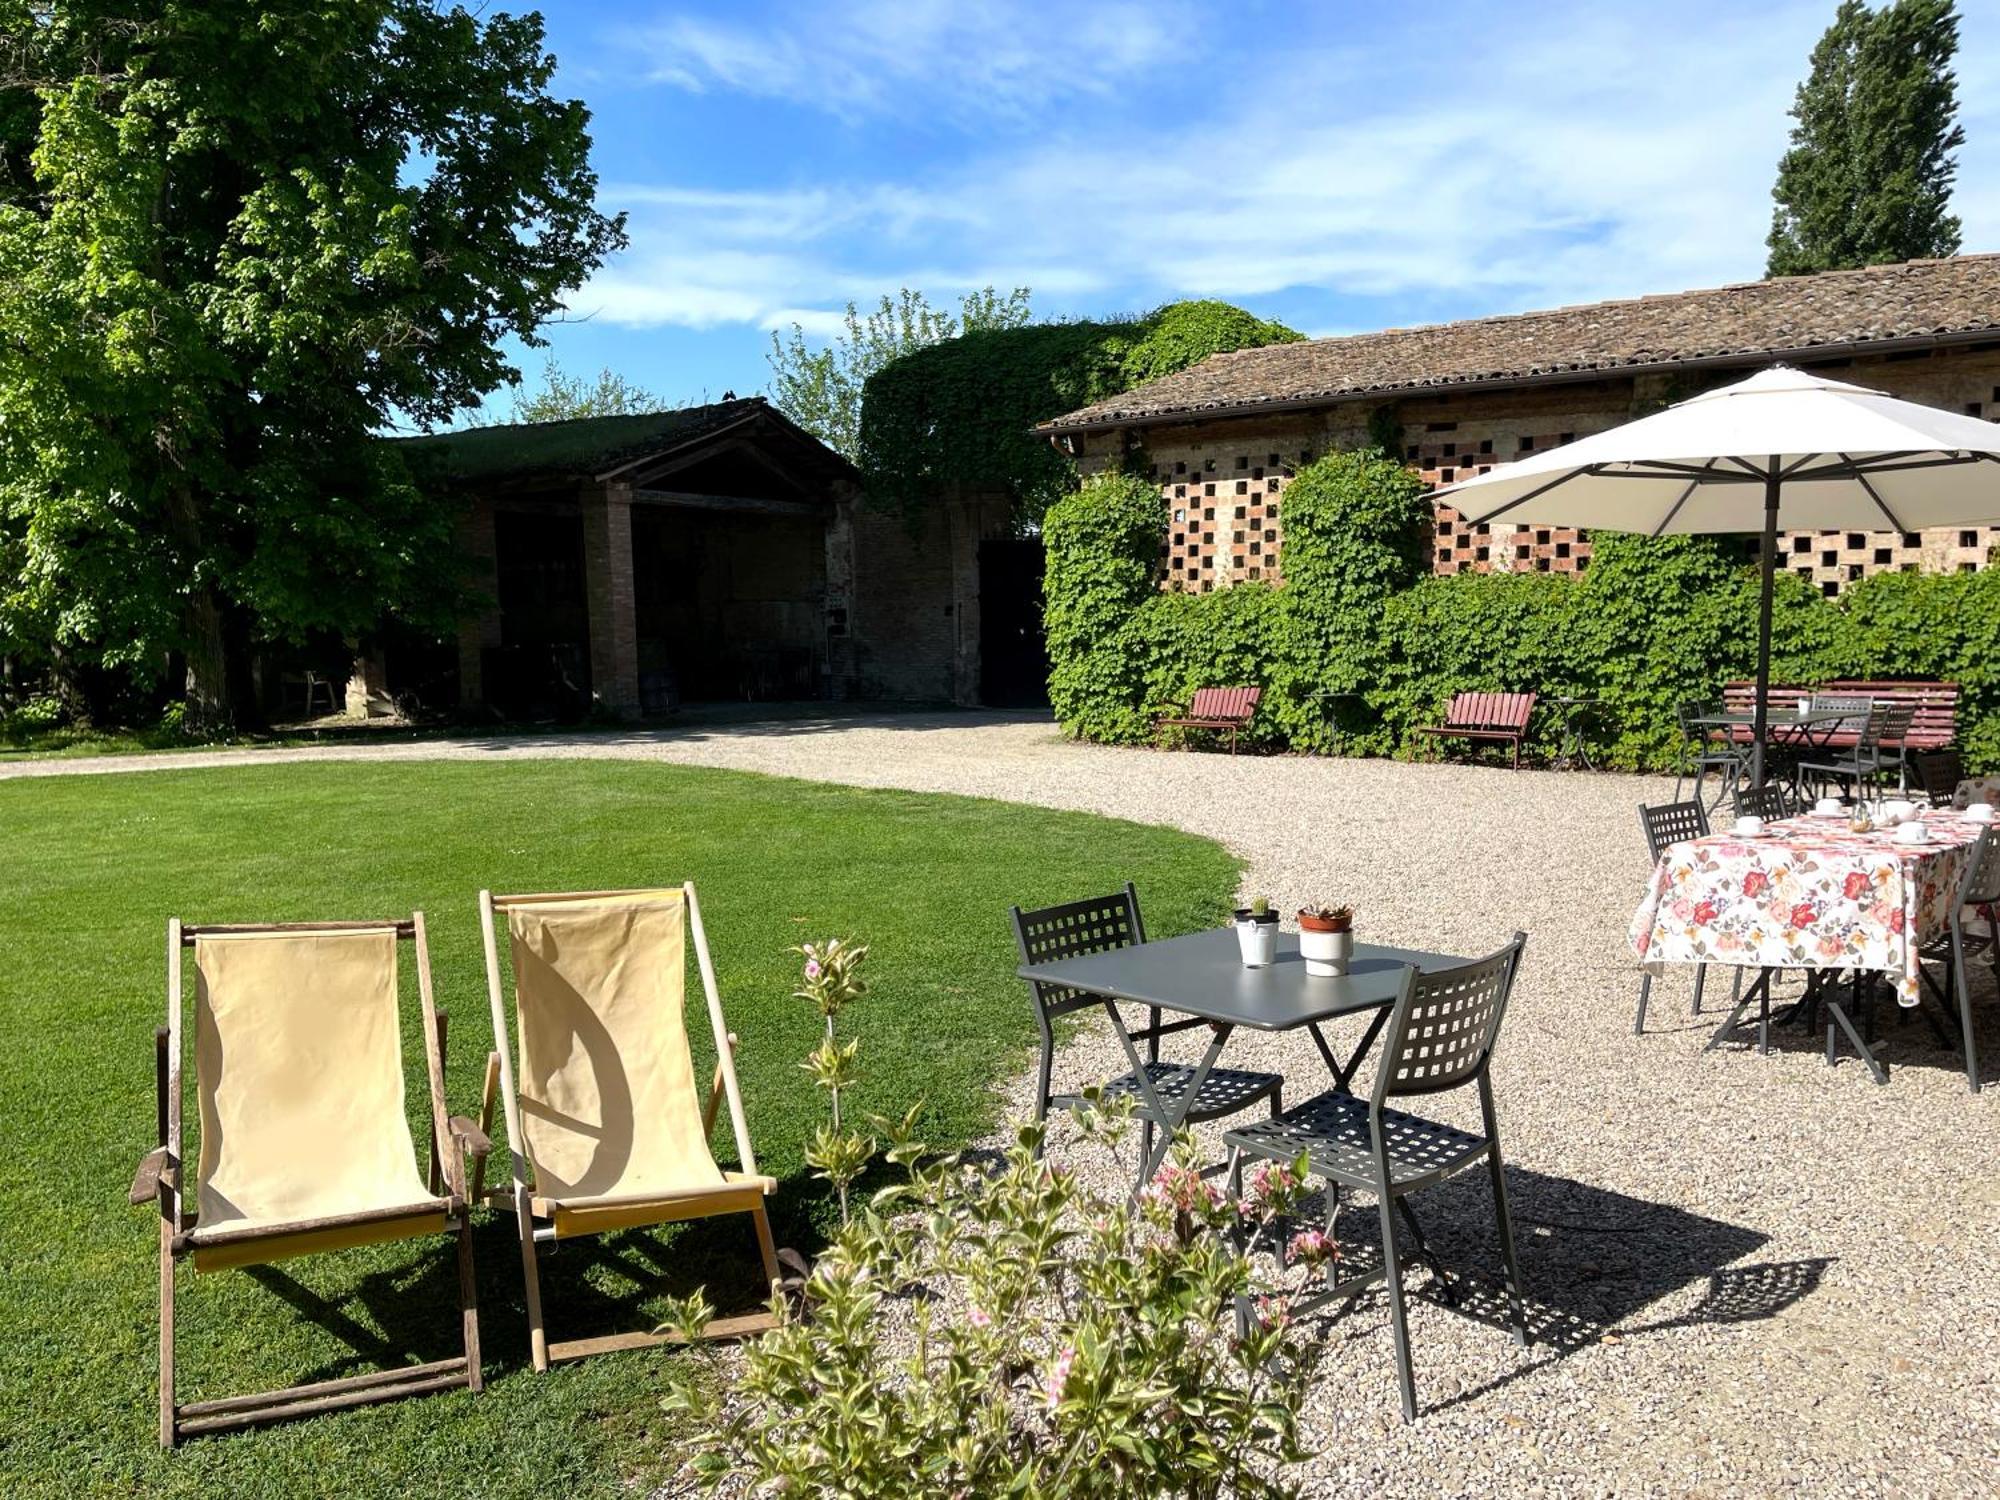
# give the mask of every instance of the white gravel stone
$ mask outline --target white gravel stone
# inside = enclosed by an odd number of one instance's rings
[[[1671,794],[1671,780],[1458,766],[1118,750],[1068,743],[1031,715],[847,713],[691,723],[665,730],[0,765],[0,777],[300,759],[619,757],[720,766],[852,784],[972,794],[1167,824],[1219,840],[1246,861],[1245,893],[1268,894],[1282,912],[1316,899],[1354,903],[1359,937],[1474,954],[1525,928],[1530,942],[1493,1071],[1536,1342],[1520,1351],[1505,1333],[1418,1295],[1411,1303],[1421,1420],[1399,1422],[1385,1302],[1373,1295],[1325,1329],[1331,1348],[1307,1414],[1313,1493],[1405,1495],[2000,1495],[2000,1087],[2000,1013],[1988,971],[1978,976],[1986,1092],[1970,1096],[1957,1060],[1921,1021],[1882,1007],[1891,1083],[1879,1089],[1851,1054],[1829,1070],[1820,1038],[1784,1031],[1769,1058],[1740,1045],[1702,1054],[1715,1014],[1691,1018],[1684,972],[1657,984],[1647,1035],[1631,1034],[1637,979],[1623,939],[1648,868],[1635,807]],[[1484,1174],[1471,1174],[1416,1203],[1445,1261],[1494,1283],[1497,1263]],[[1227,1060],[1286,1072],[1296,1100],[1325,1075],[1308,1040],[1238,1036]],[[1124,1067],[1102,1026],[1079,1033],[1058,1066],[1079,1083]],[[1374,1237],[1366,1199],[1343,1211],[1339,1231],[1358,1251]],[[1710,1011],[1727,987],[1711,976]]]

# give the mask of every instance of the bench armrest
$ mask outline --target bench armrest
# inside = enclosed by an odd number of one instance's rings
[[[173,1171],[176,1164],[168,1148],[162,1145],[147,1154],[140,1162],[129,1193],[128,1202],[137,1207],[157,1200],[163,1182],[171,1186],[174,1180]]]

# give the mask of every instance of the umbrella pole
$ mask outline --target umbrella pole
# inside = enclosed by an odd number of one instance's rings
[[[1754,704],[1751,786],[1758,787],[1764,785],[1764,759],[1768,720],[1772,618],[1781,479],[1778,455],[1772,455],[1766,477],[1763,537],[1760,559],[1760,590],[1756,686]]]

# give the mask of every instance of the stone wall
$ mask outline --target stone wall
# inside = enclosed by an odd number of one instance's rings
[[[1261,414],[1083,435],[1078,462],[1089,473],[1131,447],[1141,452],[1141,467],[1160,487],[1167,517],[1162,536],[1162,588],[1198,592],[1252,579],[1277,580],[1282,576],[1282,488],[1298,468],[1326,451],[1365,445],[1380,401],[1351,401],[1312,411]],[[1487,391],[1406,396],[1391,405],[1402,434],[1402,456],[1432,485],[1447,484],[1517,458],[1622,424],[1702,388],[1740,378],[1744,370],[1704,371],[1681,380],[1655,375],[1572,381]],[[1786,533],[1780,538],[1781,563],[1830,593],[1873,572],[1896,569],[1956,570],[1984,567],[2000,526],[1908,533]],[[2000,347],[1825,362],[1807,366],[1815,373],[2000,422]],[[1450,506],[1436,506],[1431,552],[1433,571],[1583,571],[1589,566],[1590,540],[1572,528],[1498,525],[1468,527]]]
[[[914,527],[901,517],[859,502],[850,508],[845,546],[851,549],[852,594],[843,696],[973,704],[980,702],[979,657],[978,545],[982,539],[1006,534],[1012,507],[1002,496],[954,495],[935,502]]]

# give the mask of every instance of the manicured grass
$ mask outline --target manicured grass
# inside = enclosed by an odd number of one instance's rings
[[[1151,930],[1167,935],[1220,919],[1234,887],[1236,863],[1216,845],[1164,829],[966,799],[867,791],[654,764],[541,762],[254,766],[0,783],[0,900],[8,942],[0,989],[6,1048],[0,1070],[0,1307],[0,1495],[561,1495],[626,1495],[670,1464],[671,1434],[656,1404],[669,1351],[606,1356],[537,1376],[529,1372],[513,1226],[485,1213],[477,1237],[488,1387],[191,1443],[170,1456],[156,1449],[155,1214],[124,1206],[132,1169],[154,1142],[153,1027],[162,1019],[165,920],[271,920],[427,913],[440,1003],[452,1014],[449,1090],[454,1110],[472,1112],[490,1041],[475,891],[589,888],[694,879],[700,888],[761,1166],[784,1183],[773,1210],[780,1239],[810,1249],[830,1210],[799,1155],[821,1104],[796,1067],[812,1044],[815,1018],[793,998],[790,943],[838,934],[871,942],[873,992],[849,1015],[863,1042],[863,1106],[886,1110],[925,1096],[933,1141],[962,1142],[993,1122],[992,1084],[1023,1059],[1033,1032],[1004,910],[1139,882]],[[187,1401],[456,1352],[452,1257],[444,1238],[243,1272],[181,1273],[179,1393]],[[643,1326],[658,1292],[707,1283],[725,1309],[756,1296],[747,1222],[572,1242],[544,1262],[545,1297],[566,1336]],[[422,1101],[414,1028],[405,1040],[413,1107]]]

